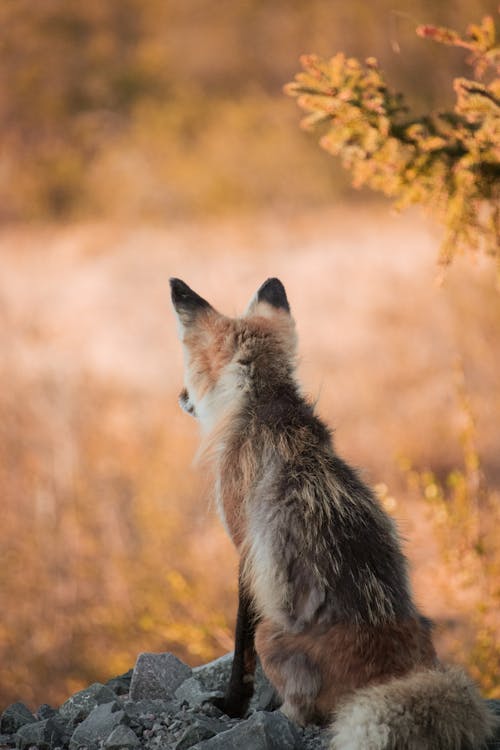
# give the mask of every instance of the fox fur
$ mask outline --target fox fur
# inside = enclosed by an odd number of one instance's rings
[[[244,713],[251,692],[256,650],[264,670],[282,698],[281,710],[296,723],[332,723],[332,750],[462,750],[481,747],[493,730],[494,719],[463,669],[442,667],[434,651],[430,622],[419,613],[412,596],[405,559],[395,525],[358,474],[335,453],[330,432],[301,392],[295,376],[297,334],[284,288],[279,279],[268,279],[260,288],[241,317],[235,319],[223,316],[179,279],[171,279],[171,293],[185,360],[185,387],[180,396],[181,406],[200,421],[203,451],[214,465],[218,512],[240,555],[240,597],[233,672],[224,705],[229,714]]]

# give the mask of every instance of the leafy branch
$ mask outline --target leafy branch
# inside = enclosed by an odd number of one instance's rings
[[[396,199],[398,208],[419,202],[429,207],[440,217],[445,227],[445,235],[441,251],[441,261],[447,263],[459,252],[468,249],[485,251],[500,260],[500,47],[496,45],[494,20],[488,16],[478,25],[470,25],[463,37],[451,29],[421,25],[416,32],[421,36],[445,44],[462,47],[470,51],[467,61],[473,68],[474,79],[458,78],[454,81],[456,104],[453,111],[439,112],[411,118],[403,97],[388,86],[375,58],[367,58],[364,63],[340,53],[327,60],[312,54],[301,57],[303,69],[285,88],[286,93],[298,98],[298,104],[307,114],[301,124],[306,130],[320,131],[320,145],[331,154],[340,156],[344,166],[352,172],[354,188],[365,185]]]

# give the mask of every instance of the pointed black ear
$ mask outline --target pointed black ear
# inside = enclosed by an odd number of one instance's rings
[[[192,323],[196,317],[200,312],[213,309],[209,303],[195,292],[186,284],[182,280],[175,278],[171,278],[170,281],[172,303],[179,322],[183,328]]]
[[[275,278],[270,278],[258,289],[256,296],[256,302],[266,302],[275,308],[284,310],[290,314],[290,307],[287,298],[285,288],[279,279]]]

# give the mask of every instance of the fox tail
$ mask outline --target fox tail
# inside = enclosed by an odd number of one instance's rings
[[[334,734],[330,750],[477,750],[483,747],[498,725],[498,719],[482,699],[473,683],[462,669],[453,667],[413,672],[401,678],[396,678],[384,684],[372,686],[355,691],[338,708],[332,729]]]

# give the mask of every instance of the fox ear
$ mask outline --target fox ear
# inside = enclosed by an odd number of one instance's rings
[[[260,287],[250,302],[247,308],[246,314],[251,314],[255,312],[260,303],[266,303],[276,310],[284,311],[290,314],[290,308],[286,294],[285,288],[280,280],[276,278],[269,278]]]
[[[193,324],[199,314],[213,309],[209,303],[195,292],[186,284],[182,280],[175,278],[171,278],[170,282],[172,302],[179,326],[179,332],[181,336],[184,330],[188,327]]]

